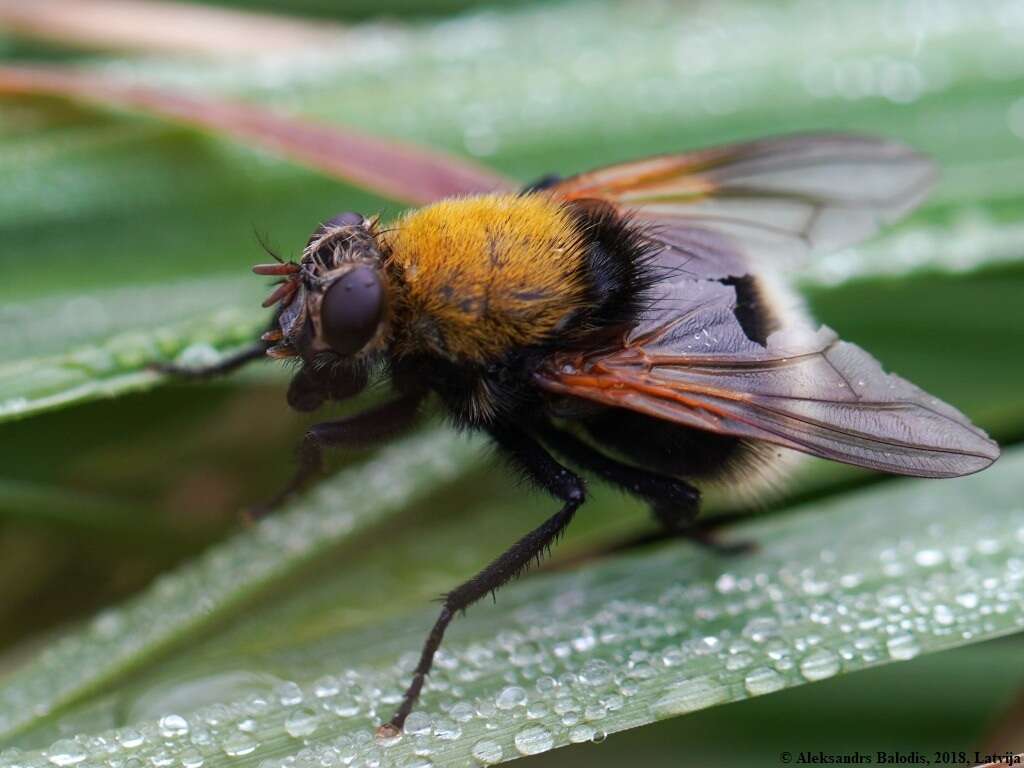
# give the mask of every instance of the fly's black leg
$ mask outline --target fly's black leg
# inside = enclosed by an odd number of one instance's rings
[[[700,491],[682,480],[624,464],[607,456],[573,435],[547,424],[540,432],[541,437],[548,446],[578,466],[599,476],[608,482],[651,503],[655,515],[661,523],[671,530],[680,530],[692,524],[699,512]]]
[[[482,597],[496,590],[525,571],[534,560],[539,560],[568,526],[585,497],[585,488],[581,479],[553,459],[537,441],[521,431],[506,428],[492,430],[492,435],[501,449],[528,478],[562,502],[561,509],[541,525],[523,537],[475,576],[445,595],[441,612],[425,642],[411,682],[398,709],[388,724],[380,728],[382,735],[393,734],[400,730],[417,700],[448,625],[457,612],[464,611]]]
[[[255,360],[265,358],[266,352],[275,342],[260,339],[211,365],[199,366],[183,366],[170,363],[155,363],[148,366],[153,370],[180,378],[194,380],[202,380],[228,374]],[[266,330],[273,331],[278,328],[279,312],[275,312]]]
[[[270,344],[263,341],[258,341],[220,360],[216,363],[204,366],[187,366],[165,363],[156,363],[149,366],[153,370],[183,379],[202,380],[228,374],[255,360],[265,357]]]
[[[669,538],[685,538],[718,554],[731,555],[747,552],[752,548],[748,542],[726,543],[716,539],[714,529],[722,524],[717,519],[701,524],[696,521],[700,503],[700,492],[685,481],[627,465],[610,458],[570,433],[558,429],[547,424],[539,433],[546,444],[578,466],[599,476],[606,481],[649,502],[653,515],[662,527],[661,535],[647,536],[628,543],[629,548]]]
[[[308,430],[298,448],[298,466],[292,478],[282,491],[265,504],[249,511],[250,517],[259,518],[279,507],[282,503],[305,486],[307,482],[321,470],[323,447],[357,447],[367,446],[390,437],[410,427],[415,421],[423,395],[418,392],[413,394],[407,394],[377,407],[341,420],[316,424]]]
[[[750,553],[757,547],[752,541],[724,542],[717,536],[719,529],[739,519],[745,519],[749,515],[720,515],[705,520],[697,521],[680,514],[678,510],[667,505],[652,504],[652,513],[663,526],[663,535],[653,537],[653,541],[668,538],[684,538],[718,555],[731,556]]]

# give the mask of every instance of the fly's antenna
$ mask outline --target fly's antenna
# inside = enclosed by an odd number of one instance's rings
[[[270,245],[268,235],[262,233],[253,226],[253,233],[261,249],[268,255],[276,261],[280,263],[284,263],[283,259],[278,253],[275,248]]]

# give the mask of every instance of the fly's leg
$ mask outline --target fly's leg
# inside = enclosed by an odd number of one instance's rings
[[[324,447],[365,447],[398,434],[414,424],[423,395],[419,392],[413,394],[407,394],[379,406],[341,420],[316,424],[308,430],[298,448],[298,465],[293,476],[286,486],[268,502],[248,511],[251,518],[260,518],[277,508],[285,501],[300,490],[322,469]]]
[[[568,526],[585,497],[585,488],[581,479],[552,458],[536,440],[521,431],[508,428],[492,429],[492,435],[500,448],[519,469],[534,483],[563,503],[561,509],[541,525],[524,536],[479,573],[444,596],[442,609],[424,644],[410,684],[399,707],[390,721],[379,729],[380,735],[392,735],[399,732],[417,700],[447,627],[456,613],[463,611],[482,597],[495,591],[524,572],[534,560],[538,561]]]
[[[155,363],[150,365],[149,369],[183,379],[194,380],[203,380],[229,374],[251,362],[266,357],[266,352],[275,342],[264,337],[273,335],[278,329],[278,321],[279,313],[275,312],[267,328],[267,333],[253,343],[210,365],[186,366],[169,363]]]
[[[734,555],[749,551],[753,546],[746,542],[733,543],[721,542],[715,537],[715,529],[722,524],[717,518],[706,522],[697,522],[701,492],[681,479],[655,473],[622,463],[607,456],[568,432],[547,425],[541,432],[542,438],[548,446],[584,470],[592,472],[609,483],[648,502],[653,515],[662,528],[659,534],[642,537],[613,549],[617,551],[670,538],[685,538],[720,555]]]
[[[180,378],[192,380],[202,380],[228,374],[242,367],[251,362],[265,357],[270,344],[261,340],[241,349],[211,365],[201,366],[186,366],[168,363],[156,363],[148,366],[153,370]]]
[[[616,487],[650,502],[660,522],[674,530],[682,529],[692,524],[698,515],[700,504],[700,492],[684,481],[674,477],[658,474],[622,463],[607,456],[568,432],[546,425],[539,434],[549,447],[586,471],[592,472]]]
[[[718,535],[720,529],[739,520],[748,518],[750,514],[720,515],[698,521],[680,515],[678,511],[669,505],[662,505],[655,503],[651,506],[652,513],[662,526],[662,535],[653,537],[644,543],[669,538],[684,538],[718,555],[729,556],[748,554],[756,550],[756,543],[749,541],[722,541]]]

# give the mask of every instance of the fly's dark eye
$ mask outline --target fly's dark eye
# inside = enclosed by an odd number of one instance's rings
[[[335,281],[326,292],[321,303],[321,322],[324,339],[333,350],[342,355],[351,355],[362,349],[375,335],[385,308],[384,288],[376,270],[367,266],[358,266]]]
[[[366,220],[361,214],[354,212],[344,212],[330,218],[318,226],[310,236],[307,242],[307,247],[314,241],[333,228],[351,226],[358,226],[364,224]]]
[[[353,212],[343,212],[333,217],[326,222],[327,225],[336,227],[341,226],[355,226],[363,224],[364,218],[361,214]]]

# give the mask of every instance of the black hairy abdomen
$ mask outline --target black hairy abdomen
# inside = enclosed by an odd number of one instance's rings
[[[580,421],[587,433],[598,445],[619,455],[631,464],[667,475],[697,480],[715,480],[727,473],[729,468],[745,458],[745,445],[739,438],[693,429],[628,410],[609,408]]]

